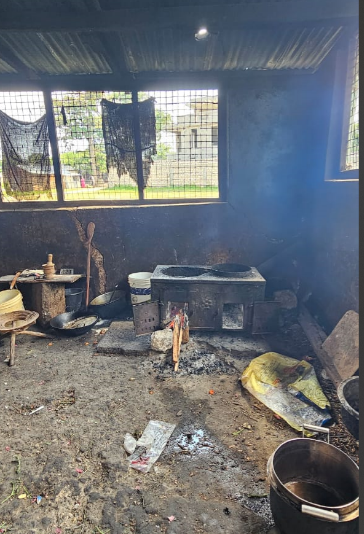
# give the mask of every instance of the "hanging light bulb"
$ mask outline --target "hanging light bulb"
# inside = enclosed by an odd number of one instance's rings
[[[201,41],[207,39],[209,36],[210,35],[208,30],[206,27],[202,27],[196,32],[195,37],[195,38],[197,41]]]

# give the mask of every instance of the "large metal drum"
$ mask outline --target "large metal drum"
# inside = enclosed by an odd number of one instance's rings
[[[359,534],[359,468],[347,455],[335,447],[327,443],[310,439],[295,439],[286,442],[277,449],[268,462],[268,475],[271,487],[270,491],[271,509],[276,525],[282,534]]]

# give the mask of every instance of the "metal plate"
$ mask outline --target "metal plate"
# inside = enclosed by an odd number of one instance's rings
[[[254,310],[252,330],[252,334],[267,334],[275,332],[279,329],[279,322],[280,306],[278,302],[271,301],[263,302],[254,302]]]
[[[154,332],[160,328],[160,310],[158,302],[147,302],[133,306],[133,311],[135,332],[136,336],[148,334]]]

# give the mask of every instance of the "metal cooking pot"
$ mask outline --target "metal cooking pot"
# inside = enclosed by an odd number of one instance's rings
[[[210,269],[214,274],[221,277],[230,278],[242,278],[246,277],[250,274],[251,268],[250,266],[240,264],[230,263],[224,264],[217,264],[213,265]]]
[[[114,291],[103,294],[97,297],[91,301],[88,308],[90,312],[97,314],[100,318],[105,319],[111,319],[115,317],[119,314],[125,309],[127,304],[126,299],[126,295],[125,291],[121,290],[114,290]]]
[[[83,313],[79,312],[67,312],[59,315],[53,318],[50,322],[50,326],[62,335],[75,337],[81,335],[85,334],[91,330],[94,325],[98,322],[99,318],[97,315],[87,315]]]
[[[359,376],[354,376],[344,381],[339,385],[338,392],[338,396],[341,403],[341,410],[344,424],[352,435],[357,439],[359,439]]]
[[[328,443],[311,439],[302,438],[288,441],[284,443],[277,449],[268,462],[268,476],[270,484],[270,496],[272,513],[277,527],[282,534],[359,534],[359,468],[346,454]],[[315,427],[304,427],[321,432],[328,430]]]

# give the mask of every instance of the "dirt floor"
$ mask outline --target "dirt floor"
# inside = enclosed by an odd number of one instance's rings
[[[195,366],[196,373],[181,372],[176,378],[169,370],[169,361],[154,353],[135,356],[99,354],[96,346],[102,336],[93,331],[82,338],[45,340],[21,336],[17,338],[17,359],[15,367],[10,368],[3,361],[7,353],[9,340],[0,341],[0,434],[0,533],[45,534],[142,534],[157,533],[180,534],[206,533],[221,534],[263,534],[273,527],[267,495],[266,466],[268,458],[283,441],[298,436],[292,429],[243,390],[238,380],[248,360],[237,351],[192,340],[190,347],[198,355],[214,354],[215,361],[223,362],[206,374]],[[159,460],[147,475],[128,469],[127,456],[123,448],[124,434],[141,433],[151,419],[177,424],[176,429]],[[297,324],[293,329],[270,339],[272,348],[299,358],[306,355],[310,347],[297,342]],[[356,443],[341,424],[337,424],[334,433],[336,444],[342,443],[355,459],[358,453]],[[186,436],[192,436],[193,447],[185,451]],[[41,406],[45,408],[32,415],[28,413]],[[327,390],[334,394],[327,381]]]

